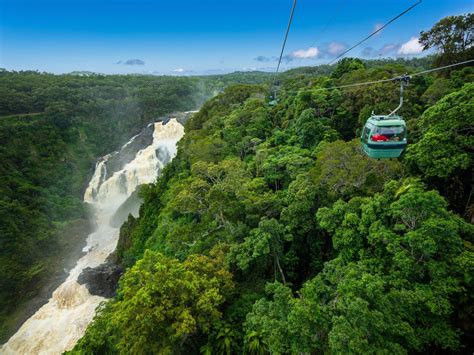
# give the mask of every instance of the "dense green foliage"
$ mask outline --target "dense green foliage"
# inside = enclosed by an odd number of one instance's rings
[[[34,72],[5,72],[0,72],[0,116],[46,113],[56,126],[63,130],[71,128],[75,131],[71,134],[80,134],[86,137],[100,153],[107,153],[118,145],[127,141],[129,137],[157,117],[177,111],[185,111],[197,108],[208,98],[219,92],[230,83],[257,83],[266,79],[267,75],[262,73],[236,73],[220,76],[198,77],[168,77],[120,75],[105,75],[93,74],[88,76],[70,75],[56,75]]]
[[[73,231],[73,225],[81,225],[80,230],[87,231],[87,213],[82,203],[80,194],[86,180],[91,162],[94,158],[93,151],[79,135],[73,134],[71,130],[65,131],[59,128],[47,113],[33,116],[0,118],[0,139],[2,143],[0,147],[0,274],[0,300],[2,307],[0,314],[0,338],[3,338],[8,330],[6,323],[10,312],[14,310],[18,303],[35,295],[44,277],[53,277],[62,271],[61,265],[57,265],[56,259],[69,251],[63,249],[75,241],[61,240],[60,235],[68,235],[65,231],[70,230],[68,237],[76,239]]]
[[[65,252],[61,246],[71,244],[73,225],[82,224],[84,232],[88,223],[85,209],[82,203],[82,195],[96,158],[117,148],[153,120],[168,113],[195,109],[205,100],[233,82],[261,82],[267,75],[260,73],[236,73],[224,76],[186,78],[141,76],[102,76],[55,75],[33,72],[16,72],[0,71],[0,201],[0,305],[0,340],[4,339],[8,330],[5,322],[21,301],[31,298],[41,288],[43,279],[63,273],[63,267],[56,262]]]
[[[232,274],[225,268],[222,251],[215,250],[210,257],[194,255],[189,257],[182,263],[176,260],[148,250],[144,256],[127,274],[122,281],[122,287],[117,301],[107,304],[102,312],[110,312],[115,316],[105,326],[109,333],[107,338],[85,338],[78,345],[84,348],[93,348],[99,352],[107,352],[108,347],[116,347],[121,353],[172,353],[182,348],[183,344],[194,345],[192,336],[198,333],[210,334],[222,315],[218,309],[233,290]],[[93,326],[101,329],[101,323]],[[142,339],[138,343],[135,339]],[[94,333],[93,327],[90,333]],[[104,346],[104,342],[109,346]]]
[[[2,142],[0,149],[0,174],[2,178],[0,188],[1,198],[0,202],[1,242],[0,270],[2,274],[1,283],[1,301],[5,308],[14,301],[8,291],[24,288],[37,274],[42,272],[45,267],[41,259],[46,250],[55,248],[47,245],[53,240],[54,223],[83,217],[84,213],[80,200],[74,197],[74,192],[80,191],[84,176],[84,165],[88,166],[90,155],[87,150],[82,150],[79,145],[67,145],[58,128],[43,116],[25,119],[11,118],[0,120],[0,138]],[[76,146],[79,151],[73,151]],[[82,160],[76,159],[81,156]]]
[[[270,353],[406,354],[413,353],[471,352],[474,347],[474,239],[472,191],[474,108],[473,66],[413,77],[408,87],[401,114],[408,121],[409,147],[399,160],[372,160],[362,153],[357,132],[372,112],[387,113],[398,104],[398,85],[390,82],[334,90],[333,86],[385,79],[430,67],[433,63],[451,63],[472,57],[472,14],[442,20],[421,37],[424,47],[441,49],[438,56],[421,59],[364,61],[347,58],[334,67],[299,68],[283,74],[271,89],[278,89],[278,104],[269,106],[268,87],[257,72],[245,80],[261,85],[234,85],[211,99],[188,122],[175,159],[166,167],[157,182],[144,187],[140,193],[144,200],[138,219],[130,216],[121,229],[116,258],[126,269],[115,298],[102,305],[90,327],[71,353],[81,354]],[[49,225],[81,216],[80,204],[64,191],[76,191],[81,170],[79,163],[120,143],[136,128],[164,112],[192,108],[225,86],[223,78],[81,77],[2,73],[5,84],[0,90],[3,114],[44,112],[38,116],[22,116],[12,120],[33,143],[25,146],[33,159],[24,165],[15,135],[7,123],[2,138],[10,145],[2,152],[10,165],[1,171],[7,183],[1,221],[29,221],[5,224],[7,252],[23,254],[28,262],[15,264],[10,258],[0,259],[2,268],[20,269],[20,277],[10,270],[2,270],[17,286],[41,272],[42,245],[51,238]],[[23,126],[38,119],[43,124],[34,138]],[[71,173],[59,178],[69,151],[72,155]],[[35,139],[46,140],[55,147],[36,147]],[[51,165],[47,172],[35,172],[39,164]],[[28,255],[21,246],[38,249]],[[35,80],[45,83],[34,89]]]
[[[121,230],[119,256],[127,271],[121,281],[117,297],[104,307],[73,352],[78,353],[127,353],[136,349],[148,349],[155,353],[201,352],[206,353],[393,353],[459,351],[473,347],[473,301],[474,229],[464,218],[469,211],[472,164],[472,85],[473,69],[469,68],[451,72],[446,78],[432,75],[415,78],[409,87],[402,113],[411,127],[410,148],[400,160],[372,160],[363,155],[356,132],[372,110],[382,113],[397,105],[398,90],[395,84],[379,84],[368,87],[343,90],[323,90],[333,85],[385,78],[412,70],[417,62],[381,62],[379,66],[347,59],[328,78],[317,71],[300,71],[283,78],[277,106],[268,106],[265,87],[236,85],[204,104],[200,111],[187,123],[185,136],[179,144],[178,156],[169,164],[159,180],[141,191],[144,201],[138,219],[130,217]],[[143,267],[152,259],[186,268],[192,258],[215,258],[216,249],[224,254],[226,278],[232,274],[233,292],[216,291],[220,302],[208,301],[220,315],[206,316],[208,310],[196,308],[194,303],[204,291],[196,291],[186,307],[193,317],[204,317],[211,322],[201,327],[197,321],[185,339],[175,342],[176,322],[181,322],[181,293],[176,291],[176,314],[170,316],[168,297],[156,275]],[[454,185],[465,188],[462,196],[451,193]],[[213,270],[202,276],[204,284],[215,275]],[[150,307],[165,310],[159,314],[149,311]],[[131,331],[128,321],[140,332]],[[138,300],[143,291],[147,296]]]
[[[298,298],[293,296],[290,288],[278,283],[269,284],[267,292],[271,299],[262,299],[256,303],[245,324],[247,331],[255,331],[261,334],[272,353],[296,353],[318,351],[337,353],[404,353],[408,351],[421,351],[433,346],[445,349],[459,349],[458,331],[450,324],[453,311],[451,297],[465,290],[466,282],[460,262],[466,256],[472,258],[472,251],[463,252],[462,237],[473,238],[473,227],[446,211],[446,201],[433,191],[426,191],[415,181],[408,180],[401,184],[393,181],[387,184],[382,192],[370,197],[355,197],[346,202],[340,200],[332,206],[319,209],[316,216],[321,227],[332,235],[332,241],[336,257],[325,264],[323,270],[300,289]]]
[[[422,31],[420,35],[420,42],[424,47],[425,50],[435,47],[440,55],[436,58],[435,63],[441,65],[452,64],[456,62],[472,59],[474,54],[474,40],[473,36],[474,28],[474,12],[462,15],[454,16],[447,16],[439,21],[428,31]]]
[[[460,204],[471,191],[474,182],[472,174],[472,150],[474,146],[474,137],[472,133],[474,118],[474,104],[472,99],[474,95],[474,83],[468,83],[460,90],[446,96],[435,105],[426,110],[416,123],[414,133],[420,138],[417,144],[410,146],[406,155],[406,160],[419,175],[436,187],[445,191],[450,199]]]

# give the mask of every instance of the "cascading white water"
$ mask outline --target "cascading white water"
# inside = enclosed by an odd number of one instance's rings
[[[118,209],[136,189],[140,185],[154,182],[164,165],[176,155],[176,145],[184,133],[184,127],[175,119],[171,119],[167,124],[155,123],[152,143],[143,149],[139,150],[133,159],[127,163],[119,170],[108,176],[107,171],[107,162],[112,155],[107,155],[98,162],[93,176],[85,193],[84,200],[93,206],[97,227],[95,231],[88,236],[84,254],[70,272],[67,278],[54,292],[48,303],[43,306],[31,317],[19,329],[0,350],[1,354],[60,354],[72,348],[83,335],[88,325],[93,319],[96,307],[106,298],[91,295],[85,286],[78,283],[77,278],[86,267],[95,267],[103,263],[109,254],[113,252],[117,243],[120,228],[113,226],[112,219]],[[134,136],[122,149],[132,142],[138,136]]]

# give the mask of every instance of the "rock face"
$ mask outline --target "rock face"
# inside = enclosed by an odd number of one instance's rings
[[[79,284],[85,284],[87,289],[91,294],[107,298],[110,298],[114,296],[118,285],[118,281],[124,270],[118,265],[110,263],[104,263],[94,268],[86,267],[79,276],[78,279]]]
[[[118,209],[112,217],[110,221],[110,225],[116,228],[120,228],[125,221],[127,221],[128,217],[130,214],[136,217],[139,213],[139,209],[142,202],[142,200],[139,196],[139,188],[137,188]]]
[[[171,118],[175,118],[180,124],[184,126],[185,124],[192,116],[194,114],[199,111],[188,111],[186,112],[178,112],[172,113],[167,116],[160,117],[155,119],[156,122],[162,122],[163,125],[165,125],[169,122]]]

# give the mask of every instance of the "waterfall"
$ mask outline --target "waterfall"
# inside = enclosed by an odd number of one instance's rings
[[[140,134],[134,137],[118,151],[105,156],[97,162],[94,172],[84,196],[84,201],[92,206],[97,228],[88,236],[84,254],[70,272],[66,280],[54,291],[49,301],[27,320],[0,350],[1,354],[59,354],[71,349],[82,336],[95,315],[95,309],[105,298],[91,295],[85,286],[78,283],[77,279],[85,267],[95,267],[103,263],[109,254],[115,250],[119,234],[119,225],[111,222],[120,207],[140,185],[154,182],[164,166],[176,155],[176,145],[184,133],[184,127],[175,119],[171,119],[166,124],[158,123],[151,124]]]

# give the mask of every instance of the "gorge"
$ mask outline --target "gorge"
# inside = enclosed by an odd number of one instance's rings
[[[82,335],[94,316],[96,307],[106,298],[90,294],[85,284],[78,284],[78,278],[84,269],[96,267],[104,263],[106,259],[116,248],[121,223],[130,213],[138,215],[139,201],[136,192],[140,185],[153,183],[163,168],[176,154],[176,145],[184,133],[184,128],[174,117],[166,121],[153,123],[147,126],[142,132],[135,136],[118,151],[103,157],[97,162],[94,173],[84,195],[84,201],[90,205],[96,229],[88,236],[84,254],[69,273],[68,277],[53,293],[47,304],[43,305],[33,316],[29,318],[1,349],[3,354],[17,354],[21,353],[36,354],[59,354],[71,348]]]

